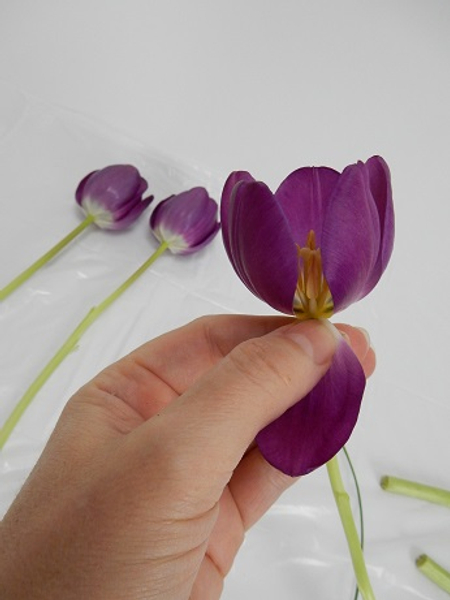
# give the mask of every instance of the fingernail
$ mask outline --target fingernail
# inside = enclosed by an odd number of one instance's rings
[[[329,362],[335,351],[337,344],[342,338],[340,333],[328,320],[319,320],[315,319],[302,322],[298,322],[285,328],[283,333],[301,347],[307,356],[316,364],[320,366]]]
[[[350,337],[344,332],[340,330],[339,331],[339,332],[342,338],[350,345],[351,345]]]
[[[369,334],[367,330],[361,327],[357,327],[357,328],[364,336],[366,340],[368,347],[372,346],[371,345],[370,335]]]

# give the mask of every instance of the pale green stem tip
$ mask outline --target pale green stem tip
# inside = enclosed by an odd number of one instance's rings
[[[445,591],[450,594],[450,572],[445,569],[425,554],[423,554],[416,559],[416,565],[423,574]]]
[[[390,476],[383,476],[380,481],[380,485],[382,489],[389,492],[407,496],[445,506],[450,508],[450,491],[444,489],[426,485],[408,480]]]

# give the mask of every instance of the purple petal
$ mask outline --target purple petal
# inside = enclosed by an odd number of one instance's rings
[[[378,257],[371,274],[366,283],[363,293],[364,296],[369,293],[375,286],[386,268],[391,256],[393,249],[395,231],[391,181],[389,168],[384,160],[378,156],[374,156],[365,163],[365,172],[367,176],[369,188],[378,211],[380,226],[381,239]]]
[[[91,172],[82,179],[78,185],[75,194],[75,198],[77,203],[78,203],[81,207],[84,194],[84,189],[86,184],[90,177],[96,173],[98,172],[96,171],[92,171],[94,172]]]
[[[141,189],[141,194],[147,187],[147,182],[141,178],[137,169],[130,165],[111,165],[100,170],[92,174],[88,179],[83,186],[81,204],[85,198],[90,198],[113,214],[118,209],[131,198],[135,197]]]
[[[184,255],[191,254],[200,250],[210,243],[217,234],[221,227],[221,223],[215,221],[213,229],[209,235],[201,241],[195,245],[176,253],[180,255]]]
[[[237,183],[241,181],[249,182],[255,179],[246,171],[235,171],[229,175],[224,185],[222,192],[220,205],[222,230],[224,233],[223,239],[225,248],[228,255],[230,258],[230,250],[228,242],[228,224],[230,200],[234,189]]]
[[[165,229],[170,231],[174,234],[182,236],[189,245],[194,244],[204,239],[216,222],[217,210],[217,205],[209,196],[205,188],[200,187],[196,187],[169,198],[161,202],[157,208],[159,209],[151,220],[151,224],[164,225]]]
[[[140,176],[139,186],[137,192],[136,191],[136,196],[140,197],[144,194],[148,187],[148,183],[147,180]]]
[[[376,264],[380,245],[380,226],[378,212],[367,184],[363,163],[347,166],[340,177],[329,201],[323,224],[321,246],[324,274],[329,286],[333,299],[335,311],[342,310],[363,296],[367,281]]]
[[[119,215],[116,211],[114,216],[115,220],[109,224],[101,226],[104,229],[117,230],[121,230],[125,229],[134,223],[151,203],[154,197],[152,196],[147,197],[147,198],[137,202],[136,199],[133,203],[129,203],[127,207],[127,211],[122,210]]]
[[[187,191],[170,197],[160,202],[153,211],[150,220],[150,227],[157,238],[168,243],[171,251],[176,254],[188,254],[196,251],[206,245],[216,234],[220,226],[217,220],[218,205],[208,194],[205,188],[196,187]]]
[[[206,188],[198,187],[186,192],[186,198],[189,193],[189,198],[183,205],[183,207],[177,207],[176,216],[174,210],[173,217],[174,231],[182,236],[191,248],[204,242],[216,228],[217,224],[218,210],[218,204],[208,195]],[[169,226],[170,219],[168,219],[167,226]]]
[[[305,167],[292,172],[280,185],[275,194],[275,198],[280,204],[290,226],[295,242],[301,246],[305,245],[309,232],[313,229],[316,235],[316,243],[320,248],[323,218],[327,210],[332,193],[340,176],[339,172],[327,167]]]
[[[149,223],[152,230],[156,229],[160,225],[164,215],[165,207],[171,198],[174,198],[174,195],[173,195],[161,201],[154,207],[152,212],[150,216],[150,220]]]
[[[293,300],[298,276],[298,267],[297,250],[285,215],[269,189],[263,182],[240,182],[234,189],[228,208],[228,226],[224,234],[227,238],[231,262],[240,278],[253,293],[276,309],[292,315]]]
[[[311,392],[258,434],[256,440],[261,452],[267,461],[281,471],[291,476],[297,476],[306,474],[326,463],[341,449],[348,439],[356,423],[365,386],[365,377],[360,363],[346,342],[342,340],[339,344],[330,369]]]
[[[135,194],[137,195],[131,197],[115,209],[113,216],[115,221],[120,221],[126,217],[137,205],[144,204],[142,208],[141,212],[148,206],[153,199],[153,196],[150,196],[143,200],[140,194]]]
[[[234,185],[231,196],[225,196],[225,204],[222,204],[221,209],[222,230],[224,245],[231,263],[239,277],[252,293],[257,294],[253,288],[245,270],[242,260],[242,254],[239,247],[236,242],[236,238],[232,238],[238,231],[239,227],[236,223],[235,216],[236,212],[235,199],[238,188],[246,182],[240,181]]]

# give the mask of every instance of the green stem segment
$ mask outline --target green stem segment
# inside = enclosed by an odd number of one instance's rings
[[[9,416],[0,432],[0,450],[5,445],[16,425],[40,389],[66,357],[69,354],[75,349],[80,339],[85,332],[104,311],[138,279],[164,252],[168,247],[167,243],[163,242],[150,258],[145,261],[127,280],[99,304],[91,309],[77,326],[39,374],[26,391]]]
[[[423,574],[445,591],[450,594],[450,572],[445,569],[425,554],[420,556],[416,560],[416,565]]]
[[[88,215],[76,228],[67,235],[58,243],[10,282],[4,288],[0,289],[0,301],[4,300],[6,297],[14,291],[28,279],[38,270],[53,258],[66,246],[83,231],[94,222],[94,218],[92,215]]]
[[[327,469],[330,482],[347,541],[359,590],[361,595],[364,600],[375,600],[375,596],[369,579],[362,549],[353,516],[349,497],[344,486],[341,475],[337,455],[327,462]]]
[[[349,466],[350,470],[355,486],[356,493],[359,512],[359,533],[360,545],[363,552],[364,550],[365,537],[364,520],[363,507],[362,500],[362,496],[357,476],[352,461],[348,452],[345,446],[342,449],[342,450]],[[359,589],[357,584],[353,600],[357,600],[359,596]]]
[[[382,489],[389,492],[408,496],[445,506],[450,508],[450,491],[439,488],[418,483],[400,478],[389,476],[383,476],[380,482]]]

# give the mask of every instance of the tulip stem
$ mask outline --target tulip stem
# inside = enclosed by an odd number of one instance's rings
[[[430,486],[391,476],[383,476],[380,482],[382,489],[389,492],[408,496],[445,506],[450,508],[450,491],[436,487]]]
[[[350,469],[351,474],[354,482],[359,512],[359,536],[361,549],[364,551],[365,536],[364,523],[364,517],[363,510],[362,497],[361,492],[358,480],[352,461],[348,452],[345,446],[342,449],[343,452]],[[357,600],[359,595],[359,589],[357,583],[353,600]]]
[[[94,217],[91,215],[87,215],[85,219],[73,230],[47,252],[0,290],[0,301],[4,300],[6,297],[14,291],[28,279],[38,270],[53,258],[66,246],[83,231],[94,221]]]
[[[80,339],[85,332],[104,311],[136,281],[164,252],[168,247],[167,242],[162,242],[155,252],[119,287],[108,296],[99,304],[90,309],[82,320],[65,341],[38,375],[28,388],[7,419],[4,425],[0,430],[0,450],[5,445],[15,427],[35,396],[56,369],[71,352],[75,350]]]
[[[422,573],[442,589],[448,593],[450,593],[450,572],[445,569],[424,553],[416,559],[416,565]]]
[[[327,470],[333,493],[346,537],[351,557],[359,591],[364,600],[375,600],[375,596],[369,579],[362,549],[353,517],[349,497],[345,489],[341,475],[337,455],[327,462]]]

